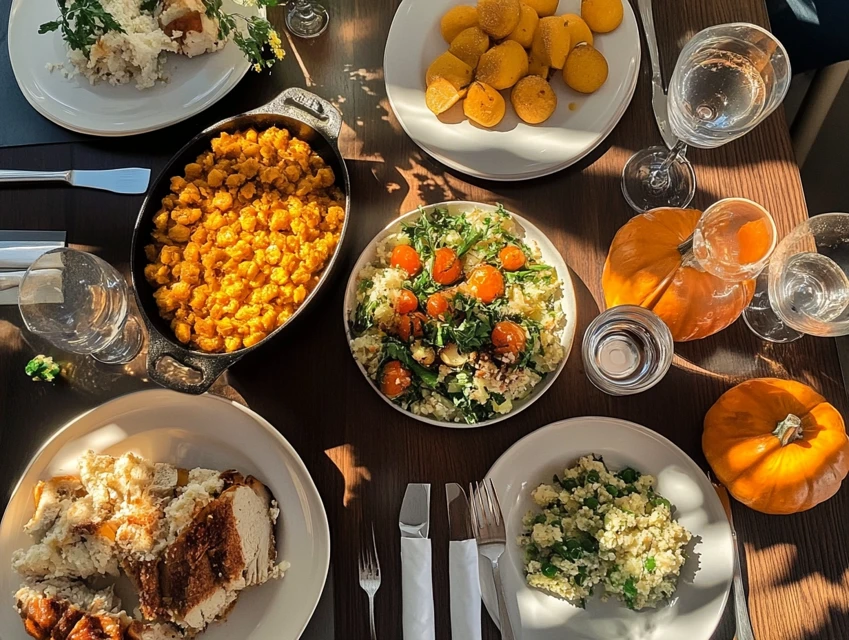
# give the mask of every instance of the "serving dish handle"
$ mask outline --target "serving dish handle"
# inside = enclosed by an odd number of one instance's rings
[[[250,112],[245,115],[264,114],[272,114],[287,115],[303,121],[324,135],[336,147],[341,130],[342,120],[341,113],[329,102],[310,92],[300,88],[294,87],[285,90],[269,103]]]
[[[246,350],[232,353],[213,356],[195,353],[187,349],[173,345],[158,332],[148,326],[149,340],[147,359],[147,372],[152,380],[162,386],[180,392],[196,395],[205,393],[222,373],[244,355]],[[164,372],[159,369],[160,362],[166,357],[170,357],[179,365],[200,375],[200,379],[195,381],[182,377]]]

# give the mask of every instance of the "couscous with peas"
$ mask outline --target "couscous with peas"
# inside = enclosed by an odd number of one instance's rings
[[[628,467],[616,472],[609,470],[600,456],[586,455],[559,476],[555,475],[551,484],[542,484],[532,491],[532,499],[541,511],[530,512],[523,518],[523,533],[517,540],[523,551],[526,578],[529,585],[583,606],[596,589],[603,589],[602,600],[614,596],[633,610],[656,607],[674,594],[681,569],[686,559],[684,548],[691,539],[691,533],[674,520],[672,504],[654,491],[655,478]]]

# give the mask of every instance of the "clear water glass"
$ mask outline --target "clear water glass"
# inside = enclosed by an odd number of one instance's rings
[[[301,38],[313,38],[322,34],[327,28],[329,24],[329,14],[326,8],[319,3],[312,0],[294,0],[287,9],[285,20],[288,30],[294,35]]]
[[[652,312],[639,306],[621,305],[607,310],[594,319],[585,332],[582,347],[582,353],[586,375],[595,386],[606,393],[619,396],[636,394],[651,388],[665,376],[671,366],[674,348],[674,343],[670,330],[662,320]]]
[[[685,156],[687,145],[707,149],[721,146],[748,133],[779,106],[787,93],[791,78],[789,58],[783,46],[771,33],[756,25],[745,23],[732,23],[710,27],[698,33],[687,43],[679,56],[669,87],[667,105],[671,129],[679,141],[673,149],[654,147],[637,152],[628,162],[623,171],[622,187],[625,198],[634,209],[642,211],[664,206],[686,207],[694,197],[696,183],[694,170]]]
[[[806,334],[825,337],[849,335],[849,213],[830,213],[815,216],[800,224],[778,245],[767,269],[759,276],[753,301],[744,313],[744,319],[751,330],[765,340],[773,342],[791,342]]]
[[[62,248],[45,253],[29,267],[19,284],[18,301],[20,312],[28,330],[61,349],[76,354],[91,355],[99,361],[109,364],[121,364],[129,362],[140,352],[143,339],[140,324],[130,312],[127,284],[120,273],[105,261],[91,254],[71,249]]]
[[[727,198],[717,202],[705,210],[698,223],[692,238],[694,257],[705,271],[729,282],[737,282],[757,277],[766,266],[777,244],[777,232],[774,220],[768,211],[758,204],[745,198]]]

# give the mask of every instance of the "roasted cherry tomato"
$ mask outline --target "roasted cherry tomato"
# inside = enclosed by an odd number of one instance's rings
[[[504,279],[500,271],[494,267],[490,265],[483,264],[475,267],[469,276],[467,282],[470,294],[485,304],[489,304],[504,293]]]
[[[442,285],[450,285],[457,281],[462,275],[462,266],[459,258],[453,249],[447,247],[443,247],[436,250],[434,257],[432,272],[432,277],[435,282]]]
[[[403,394],[410,386],[412,382],[410,372],[398,361],[390,361],[384,365],[382,373],[381,384],[381,391],[389,398],[396,398]]]
[[[410,342],[412,338],[418,338],[423,336],[423,324],[426,319],[422,313],[411,313],[400,316],[396,328],[398,336],[405,342]]]
[[[418,306],[418,300],[413,292],[403,288],[399,293],[395,305],[395,311],[400,314],[407,314],[416,310]]]
[[[508,245],[499,252],[499,258],[503,268],[506,271],[516,271],[520,269],[524,266],[526,261],[524,252],[518,247],[514,245]]]
[[[428,297],[426,305],[428,315],[434,318],[444,319],[449,307],[448,298],[442,293],[437,292]]]
[[[523,328],[519,325],[510,321],[501,321],[496,324],[491,334],[491,339],[494,346],[496,355],[503,357],[509,354],[515,357],[524,351],[526,346],[526,336]]]
[[[391,267],[403,269],[411,278],[420,272],[422,265],[420,257],[414,248],[408,245],[398,245],[393,249],[390,260]]]

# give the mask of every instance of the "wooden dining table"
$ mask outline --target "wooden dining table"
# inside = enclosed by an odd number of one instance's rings
[[[637,422],[671,439],[707,470],[701,448],[702,422],[707,410],[725,390],[748,378],[769,376],[799,380],[814,387],[848,417],[849,405],[834,340],[808,337],[787,345],[764,343],[740,321],[713,337],[676,345],[673,367],[656,387],[637,396],[611,397],[594,388],[586,378],[579,348],[574,348],[563,373],[541,399],[519,415],[486,428],[440,428],[420,423],[389,407],[369,386],[351,358],[343,329],[342,290],[355,259],[373,236],[392,219],[422,204],[453,200],[499,202],[538,225],[553,241],[572,270],[578,299],[577,337],[603,307],[601,272],[614,233],[634,215],[620,194],[620,170],[633,151],[661,142],[651,107],[649,59],[644,51],[637,90],[627,111],[611,135],[581,163],[547,177],[523,182],[489,182],[469,178],[432,160],[403,132],[388,103],[382,70],[384,45],[399,0],[325,0],[332,16],[329,32],[314,41],[283,39],[288,56],[273,72],[247,77],[230,96],[205,113],[167,130],[136,137],[0,149],[0,168],[37,169],[151,167],[155,175],[179,147],[208,124],[265,102],[286,86],[302,86],[333,102],[344,116],[340,145],[351,175],[350,227],[335,274],[321,295],[291,329],[231,367],[223,389],[269,420],[299,452],[320,491],[330,524],[332,544],[333,615],[337,640],[368,638],[367,600],[358,583],[357,555],[373,522],[382,571],[382,584],[376,599],[378,638],[394,640],[401,637],[401,588],[398,513],[407,482],[432,483],[431,529],[437,639],[449,639],[448,530],[443,488],[446,482],[466,483],[483,477],[494,461],[518,439],[551,422],[577,416],[611,416]],[[845,640],[849,633],[849,488],[845,487],[833,498],[806,512],[788,516],[768,516],[733,503],[753,628],[759,640]],[[43,441],[74,416],[119,395],[152,387],[141,361],[126,367],[102,367],[87,359],[62,354],[26,331],[15,306],[0,307],[0,496],[5,506],[20,474]],[[759,202],[773,214],[782,236],[809,215],[782,108],[749,134],[718,149],[689,151],[699,182],[694,206],[702,208],[723,197],[740,196]],[[95,253],[127,273],[131,236],[142,198],[56,186],[19,186],[0,189],[0,228],[66,230],[70,245]],[[763,0],[654,0],[654,15],[667,79],[681,47],[698,30],[717,23],[743,21],[769,25]],[[50,353],[66,364],[62,379],[53,384],[32,382],[23,367],[35,353]],[[728,640],[735,634],[730,605],[713,637]],[[482,637],[489,640],[501,637],[485,612]],[[270,10],[271,20],[284,32],[281,9]]]

